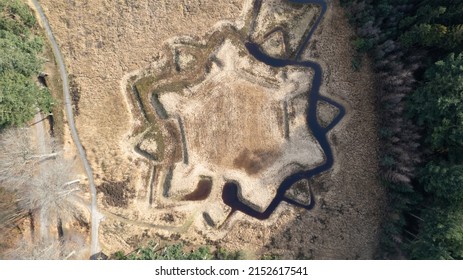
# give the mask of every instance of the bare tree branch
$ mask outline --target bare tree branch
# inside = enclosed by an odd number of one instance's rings
[[[30,129],[26,128],[11,128],[0,133],[0,182],[6,182],[5,187],[13,190],[19,187],[30,179],[33,175],[37,164],[45,159],[57,156],[57,153],[45,154],[37,154],[36,149],[33,144],[30,135]]]
[[[75,236],[71,239],[65,241],[67,242],[60,242],[56,240],[53,240],[49,242],[44,242],[32,243],[25,240],[21,240],[16,247],[6,252],[2,258],[5,259],[32,260],[53,260],[68,259],[74,256],[84,248],[84,240]]]
[[[29,213],[38,214],[40,229],[41,242],[49,242],[50,226],[57,226],[59,232],[63,232],[62,225],[74,218],[79,209],[71,198],[79,194],[80,188],[76,185],[80,182],[73,171],[74,163],[66,159],[58,153],[38,154],[37,149],[30,136],[31,131],[26,128],[15,128],[4,131],[0,136],[0,184],[16,195],[15,208],[9,207],[11,213],[4,211],[0,214],[0,218],[11,222],[25,214]],[[54,142],[53,140],[47,145],[52,146]],[[60,150],[51,148],[46,150]]]

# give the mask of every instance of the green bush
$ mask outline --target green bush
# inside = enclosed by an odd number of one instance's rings
[[[230,252],[222,248],[218,248],[213,254],[208,247],[203,246],[193,250],[185,250],[184,245],[181,243],[170,245],[163,247],[159,246],[159,244],[151,241],[147,246],[143,246],[128,254],[121,251],[116,252],[112,255],[112,259],[121,260],[213,260],[211,259],[220,260],[235,260],[244,259],[244,255],[242,251]]]
[[[7,72],[0,74],[0,128],[13,125],[19,126],[25,123],[33,117],[37,107],[48,112],[51,109],[52,101],[49,93],[47,89],[40,88],[29,78],[16,72],[8,71]]]
[[[421,259],[463,259],[463,230],[462,225],[463,199],[463,64],[463,50],[463,2],[447,0],[340,0],[349,13],[350,22],[356,29],[358,38],[352,42],[358,53],[367,51],[373,56],[376,70],[380,75],[378,91],[380,128],[378,133],[381,141],[380,177],[388,191],[389,205],[388,214],[383,225],[382,246],[382,256],[392,257],[405,256]]]
[[[424,128],[426,142],[437,152],[445,152],[451,155],[463,155],[463,54],[455,55],[452,53],[443,60],[437,62],[426,71],[424,83],[410,97],[408,106],[411,117],[415,120],[418,125]]]
[[[354,71],[360,71],[362,64],[361,58],[358,54],[357,56],[354,56],[351,61],[351,66]]]
[[[357,39],[353,41],[354,46],[357,52],[364,53],[368,52],[369,51],[374,47],[374,43],[373,40],[365,38],[357,38]]]
[[[34,115],[37,108],[43,111],[49,112],[53,103],[51,96],[47,89],[41,88],[34,82],[33,77],[38,75],[42,67],[44,61],[40,56],[44,47],[42,38],[36,34],[37,30],[36,21],[32,12],[24,2],[17,0],[5,0],[0,2],[0,129],[12,125],[18,126],[22,125],[31,119]]]

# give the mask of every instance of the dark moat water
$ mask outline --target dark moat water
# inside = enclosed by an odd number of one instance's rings
[[[295,183],[303,179],[309,179],[316,175],[328,170],[333,166],[334,159],[331,147],[327,138],[327,134],[343,117],[345,113],[344,107],[340,104],[326,97],[320,96],[320,87],[322,83],[322,69],[320,65],[312,61],[301,61],[300,58],[314,32],[325,14],[327,7],[326,1],[321,0],[291,0],[291,2],[297,3],[316,4],[321,6],[321,13],[306,37],[303,41],[301,46],[294,59],[280,59],[269,56],[263,52],[258,44],[251,42],[246,42],[245,45],[249,53],[259,61],[273,67],[298,66],[306,67],[312,69],[314,73],[311,90],[307,94],[309,101],[309,107],[307,111],[306,121],[308,128],[314,136],[322,149],[325,156],[325,161],[320,165],[312,169],[290,175],[279,186],[275,197],[267,208],[262,212],[257,211],[241,201],[239,197],[240,186],[234,182],[229,182],[224,185],[222,195],[223,202],[232,208],[232,212],[239,211],[258,219],[263,220],[269,218],[278,205],[283,201],[295,206],[304,208],[308,210],[312,209],[315,204],[311,190],[309,188],[311,200],[308,205],[304,205],[285,197],[286,191]],[[317,122],[316,109],[317,101],[322,100],[338,108],[339,112],[331,124],[324,128]],[[255,1],[255,5],[260,4],[260,1]]]
[[[187,201],[197,201],[204,200],[209,197],[210,194],[212,189],[212,180],[208,179],[201,179],[198,183],[198,184],[195,190],[189,194],[185,195],[182,200]]]

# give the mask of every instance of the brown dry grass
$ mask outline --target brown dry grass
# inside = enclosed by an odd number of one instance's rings
[[[208,241],[212,244],[232,250],[241,249],[248,250],[257,254],[276,255],[284,259],[306,258],[313,259],[372,259],[377,248],[381,221],[385,207],[385,191],[377,181],[378,151],[377,126],[375,110],[374,77],[368,61],[364,61],[365,67],[359,72],[352,71],[351,62],[353,52],[350,40],[353,33],[348,24],[344,12],[337,3],[333,3],[313,40],[317,42],[304,57],[313,60],[319,60],[324,70],[324,85],[321,90],[323,94],[341,101],[347,110],[345,118],[329,135],[335,154],[335,165],[332,171],[319,176],[309,183],[314,191],[316,206],[311,212],[286,206],[281,207],[268,221],[261,222],[238,213],[227,234],[218,241]],[[181,238],[195,238],[190,235]]]
[[[258,85],[245,81],[238,82],[232,75],[228,75],[222,79],[211,81],[212,85],[208,83],[203,86],[213,88],[213,92],[200,88],[197,93],[204,93],[195,98],[196,102],[202,100],[201,105],[193,112],[185,116],[185,128],[189,133],[188,138],[191,142],[191,149],[202,158],[208,158],[212,164],[216,164],[225,167],[234,167],[237,154],[244,152],[243,146],[253,154],[260,150],[270,155],[273,154],[277,155],[280,143],[275,137],[273,132],[277,117],[275,107],[279,109],[277,101],[271,101],[271,95]]]
[[[297,52],[303,37],[299,35],[309,32],[308,31],[307,27],[313,24],[320,13],[320,8],[316,5],[312,5],[292,3],[290,1],[272,0],[262,1],[261,8],[259,14],[255,19],[255,23],[253,31],[250,36],[251,40],[260,44],[266,40],[271,34],[283,35],[284,46],[284,51],[281,57],[291,57]],[[264,44],[264,51],[270,51],[266,49]]]
[[[120,0],[110,2],[99,0],[90,2],[42,0],[43,5],[64,55],[70,73],[76,75],[76,81],[81,87],[80,113],[77,122],[79,133],[97,177],[121,181],[129,176],[137,191],[135,199],[129,202],[129,210],[108,208],[119,215],[108,216],[100,228],[101,241],[108,252],[129,248],[149,239],[180,239],[188,243],[218,245],[232,250],[243,249],[258,254],[277,254],[284,258],[372,258],[377,244],[377,235],[384,202],[383,193],[376,181],[377,152],[376,125],[374,108],[373,79],[371,72],[367,67],[357,74],[351,70],[352,49],[349,40],[352,33],[340,7],[335,3],[328,12],[313,41],[317,41],[307,56],[312,59],[320,57],[325,74],[325,85],[322,89],[322,93],[342,100],[348,111],[340,127],[336,128],[330,137],[335,149],[336,161],[333,171],[320,176],[317,184],[312,181],[317,203],[316,208],[311,212],[284,206],[279,208],[270,220],[261,222],[237,213],[225,230],[226,234],[217,236],[213,233],[193,228],[186,229],[180,226],[190,224],[195,211],[185,215],[190,208],[183,212],[155,204],[156,210],[146,207],[140,194],[147,193],[145,178],[149,176],[147,163],[136,160],[130,160],[121,142],[127,141],[131,126],[139,120],[133,118],[130,111],[136,111],[123,96],[127,85],[120,80],[125,74],[147,66],[152,62],[166,39],[183,34],[202,36],[216,21],[226,18],[236,18],[240,11],[243,1],[138,1],[130,3]],[[239,99],[235,105],[244,106],[259,100]],[[229,165],[235,165],[235,157],[226,160]],[[217,150],[222,147],[219,143],[210,142],[204,144],[217,145]],[[163,215],[172,215],[172,219],[162,219]],[[201,140],[206,138],[199,134],[195,139]],[[211,196],[219,196],[213,188]],[[203,115],[201,119],[206,121],[209,116]],[[211,235],[220,241],[210,240]]]
[[[344,120],[330,134],[330,140],[334,148],[335,164],[333,171],[321,177],[318,184],[312,185],[317,201],[317,207],[310,213],[296,213],[294,218],[288,221],[284,228],[291,228],[292,240],[279,243],[273,250],[270,242],[266,240],[266,251],[279,250],[282,255],[290,258],[298,256],[297,250],[289,250],[292,242],[295,248],[300,247],[301,254],[316,259],[368,259],[373,257],[377,248],[381,222],[385,204],[385,191],[377,180],[378,168],[378,151],[377,124],[375,108],[375,80],[369,61],[365,58],[363,67],[360,72],[353,71],[351,65],[353,51],[350,41],[354,33],[350,28],[342,8],[336,0],[328,10],[326,16],[311,42],[315,42],[304,57],[319,61],[324,69],[325,86],[321,89],[322,93],[341,101],[347,110]],[[285,241],[285,230],[279,230],[276,241]],[[305,246],[296,245],[297,241]]]
[[[240,11],[242,1],[200,1],[196,0],[160,1],[113,1],[109,2],[100,0],[88,2],[59,0],[60,1],[42,0],[42,4],[63,54],[69,73],[75,75],[75,81],[81,87],[80,113],[76,120],[77,128],[84,147],[88,147],[87,154],[97,178],[109,178],[122,180],[126,175],[131,173],[131,165],[120,146],[131,125],[131,118],[128,105],[121,89],[120,80],[127,73],[148,66],[161,47],[164,41],[175,35],[186,34],[204,34],[218,19],[235,18]]]

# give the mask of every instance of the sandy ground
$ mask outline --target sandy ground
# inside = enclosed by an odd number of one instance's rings
[[[41,0],[62,51],[68,68],[81,89],[80,113],[76,120],[80,136],[99,183],[104,179],[115,181],[130,180],[130,188],[137,190],[128,205],[128,209],[101,204],[106,219],[100,226],[100,241],[107,254],[121,249],[128,250],[151,239],[169,241],[182,240],[191,246],[207,244],[248,251],[250,257],[266,254],[275,254],[283,258],[348,259],[373,257],[376,248],[380,221],[384,202],[384,194],[376,180],[377,146],[373,80],[370,69],[365,66],[359,73],[351,70],[352,50],[349,41],[352,34],[343,12],[336,2],[329,9],[310,46],[304,57],[320,62],[324,70],[325,78],[322,94],[342,102],[348,111],[342,123],[331,132],[330,136],[336,155],[335,168],[310,182],[316,196],[316,207],[310,212],[282,204],[270,219],[261,222],[237,212],[220,231],[206,226],[200,205],[194,202],[183,202],[175,208],[162,201],[153,206],[148,203],[150,177],[168,175],[157,173],[152,164],[141,159],[126,147],[137,141],[132,138],[132,126],[139,121],[132,113],[132,104],[125,95],[128,74],[148,66],[154,61],[166,40],[179,35],[202,36],[220,20],[237,18],[243,6],[249,6],[249,2],[237,1],[138,1],[132,4],[125,1],[99,1],[86,2]],[[222,220],[228,209],[211,214]],[[209,201],[211,206],[224,207],[219,202]]]
[[[322,163],[324,159],[321,149],[313,136],[306,128],[305,117],[307,98],[303,98],[305,93],[310,90],[312,73],[308,68],[287,66],[277,70],[257,61],[248,55],[241,42],[226,40],[211,48],[214,60],[196,61],[197,64],[205,66],[212,64],[211,68],[200,83],[189,85],[174,92],[157,90],[157,85],[154,90],[158,95],[159,101],[168,116],[167,120],[157,119],[158,123],[165,125],[173,123],[178,131],[183,131],[184,136],[173,142],[183,142],[182,155],[183,159],[164,160],[163,168],[171,168],[174,161],[172,180],[160,184],[170,184],[167,196],[175,198],[192,192],[203,176],[212,180],[215,197],[211,201],[220,201],[222,187],[228,180],[241,184],[241,196],[251,206],[260,211],[264,211],[275,196],[277,188],[284,178],[296,172],[314,167]],[[284,104],[290,104],[291,118],[284,116]],[[217,212],[216,207],[205,207],[206,213]],[[164,84],[162,79],[155,77],[156,84]],[[224,221],[213,219],[215,224],[220,224]],[[285,133],[285,122],[289,128]],[[172,77],[169,72],[166,77]]]
[[[353,34],[349,27],[343,11],[335,1],[328,10],[324,19],[303,58],[318,61],[324,69],[325,86],[320,90],[323,94],[341,102],[348,109],[345,118],[329,135],[335,154],[335,165],[332,171],[324,174],[309,183],[313,188],[316,199],[316,207],[310,212],[290,207],[283,207],[281,217],[275,223],[257,222],[251,218],[236,223],[220,244],[230,249],[243,248],[258,248],[258,254],[274,254],[286,258],[339,259],[368,259],[373,257],[377,248],[379,229],[385,202],[385,192],[376,180],[377,168],[377,147],[378,143],[375,110],[374,79],[368,61],[364,61],[364,66],[360,72],[353,72],[351,66],[352,50],[350,39]]]
[[[229,249],[256,249],[257,254],[276,255],[288,259],[298,258],[321,259],[373,259],[378,244],[379,228],[385,206],[385,192],[376,180],[378,144],[375,110],[374,78],[368,61],[364,61],[364,66],[360,72],[353,72],[351,66],[352,50],[350,39],[353,33],[348,24],[343,11],[335,1],[330,7],[303,58],[320,62],[324,70],[324,85],[321,89],[321,93],[341,102],[347,109],[346,115],[342,122],[330,132],[330,138],[335,154],[335,165],[332,171],[321,175],[310,181],[316,200],[316,206],[311,212],[291,207],[280,207],[281,215],[276,221],[257,222],[253,219],[247,217],[233,225],[227,235],[217,243]]]
[[[151,62],[153,57],[159,50],[163,42],[174,35],[184,34],[199,35],[204,33],[218,20],[237,17],[242,5],[239,1],[138,1],[134,2],[120,1],[55,1],[45,0],[41,2],[65,58],[69,73],[74,75],[77,83],[81,89],[81,98],[79,103],[80,113],[76,120],[79,134],[97,178],[110,177],[118,181],[131,173],[130,163],[119,147],[130,127],[131,119],[126,101],[121,91],[121,80],[126,73],[145,67]]]
[[[377,180],[378,144],[375,108],[374,77],[368,61],[364,60],[364,66],[359,73],[352,71],[351,62],[353,50],[349,42],[353,35],[343,11],[335,0],[329,9],[320,27],[316,32],[304,57],[319,62],[324,70],[325,86],[321,90],[322,94],[341,101],[348,111],[340,126],[334,128],[329,135],[335,154],[335,165],[331,174],[324,174],[314,188],[318,203],[313,212],[306,213],[309,217],[307,223],[299,223],[297,216],[289,225],[290,231],[299,232],[297,239],[309,241],[309,246],[301,248],[305,255],[317,259],[335,258],[364,259],[373,257],[377,246],[380,223],[383,215],[385,199],[385,192]],[[306,231],[297,228],[304,224]],[[290,225],[297,225],[295,229]],[[281,231],[283,236],[286,231]]]

